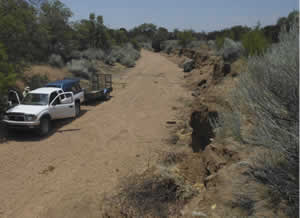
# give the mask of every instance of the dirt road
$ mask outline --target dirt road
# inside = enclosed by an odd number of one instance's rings
[[[111,194],[121,178],[144,170],[156,160],[156,150],[163,150],[166,145],[164,141],[168,136],[168,129],[165,121],[174,119],[176,111],[171,108],[180,105],[179,99],[187,95],[182,87],[183,79],[183,72],[177,66],[158,54],[142,50],[142,56],[135,67],[119,78],[115,79],[115,89],[112,97],[109,101],[93,106],[83,107],[83,115],[78,119],[68,122],[56,124],[58,126],[48,138],[36,138],[32,135],[18,135],[10,138],[8,142],[0,145],[0,217],[31,218],[41,217],[70,218],[99,217],[99,196],[104,193]]]

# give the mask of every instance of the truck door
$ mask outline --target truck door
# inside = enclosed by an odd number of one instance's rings
[[[53,119],[62,119],[66,118],[75,117],[75,107],[73,94],[70,92],[66,92],[68,93],[63,93],[56,96],[54,100],[51,102],[50,107],[50,114]]]
[[[17,92],[13,90],[9,90],[8,95],[8,106],[10,107],[20,104],[20,100],[19,96]]]

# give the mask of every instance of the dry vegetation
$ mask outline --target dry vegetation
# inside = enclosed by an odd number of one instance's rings
[[[178,216],[183,213],[185,217],[201,216],[205,217],[239,217],[243,216],[266,217],[298,217],[299,179],[298,114],[299,110],[298,103],[299,62],[298,45],[298,29],[294,27],[288,32],[283,32],[280,36],[280,43],[274,45],[262,56],[254,56],[247,59],[243,57],[231,62],[229,73],[224,71],[224,62],[217,56],[202,51],[192,52],[188,49],[181,51],[175,50],[167,56],[171,61],[181,65],[187,58],[193,58],[196,62],[196,68],[185,76],[188,90],[193,93],[194,101],[187,106],[184,113],[191,114],[191,125],[194,131],[181,144],[180,137],[190,132],[190,128],[181,124],[186,122],[178,122],[171,132],[172,136],[169,141],[173,151],[162,155],[164,166],[174,172],[184,181],[184,185],[189,184],[198,190],[197,194],[183,207],[181,201],[179,205],[180,211],[175,209],[174,214],[170,213],[170,203],[167,209],[162,209],[163,203],[159,200],[161,196],[149,195],[145,192],[127,190],[128,196],[123,198],[127,204],[126,208],[134,208],[135,212],[140,211],[135,216],[147,214],[152,217]],[[164,192],[159,192],[163,195],[172,185],[160,186],[160,182],[166,180],[156,180],[153,176],[152,180],[143,179],[143,181],[132,183],[128,186],[132,190],[142,189],[146,191],[145,184],[151,184],[151,187],[164,187]],[[190,144],[193,150],[200,153],[193,154],[181,146]],[[134,195],[136,202],[128,199]],[[149,197],[149,199],[140,199],[139,196]],[[137,202],[147,202],[147,206],[138,203]],[[159,206],[152,202],[160,202]],[[203,139],[204,134],[209,138]],[[187,115],[180,118],[187,119]],[[155,210],[166,212],[159,213]]]
[[[185,183],[184,179],[173,170],[162,166],[157,168],[155,167],[149,169],[142,174],[133,176],[122,181],[120,190],[115,196],[103,199],[104,205],[102,209],[104,217],[170,217],[168,216],[176,217],[180,214],[180,210],[183,208],[184,204],[188,202],[197,192],[193,187]]]
[[[248,162],[247,169],[244,174],[249,185],[238,194],[237,203],[251,214],[263,213],[267,210],[271,210],[275,214],[285,215],[289,217],[296,217],[298,213],[299,203],[299,122],[299,114],[299,53],[298,49],[299,43],[298,28],[294,25],[289,33],[283,32],[280,36],[280,43],[274,45],[262,56],[251,57],[248,61],[248,70],[241,75],[237,88],[234,91],[232,102],[235,106],[232,114],[224,114],[221,127],[223,131],[230,129],[230,134],[240,141],[242,146],[253,151],[253,154]],[[246,126],[247,120],[250,125]]]

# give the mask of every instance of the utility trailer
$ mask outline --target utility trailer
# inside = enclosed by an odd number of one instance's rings
[[[87,103],[92,101],[104,99],[102,100],[108,100],[110,97],[110,93],[111,93],[113,89],[112,84],[112,75],[110,74],[94,73],[91,77],[90,81],[89,82],[89,87],[85,89],[85,99]]]

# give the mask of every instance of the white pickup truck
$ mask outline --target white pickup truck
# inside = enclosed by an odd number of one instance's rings
[[[21,128],[38,129],[41,136],[42,135],[47,135],[51,128],[51,122],[52,120],[68,118],[77,117],[80,115],[80,104],[75,104],[73,92],[64,92],[61,88],[45,87],[43,88],[39,88],[29,92],[23,100],[16,105],[6,111],[3,120],[4,124],[9,128]],[[16,96],[18,102],[20,97]]]
[[[65,79],[52,82],[49,83],[44,86],[45,87],[61,88],[64,92],[72,92],[74,96],[74,100],[76,104],[77,103],[82,104],[85,100],[85,94],[83,89],[81,88],[80,83],[80,79],[72,78],[65,78]]]

